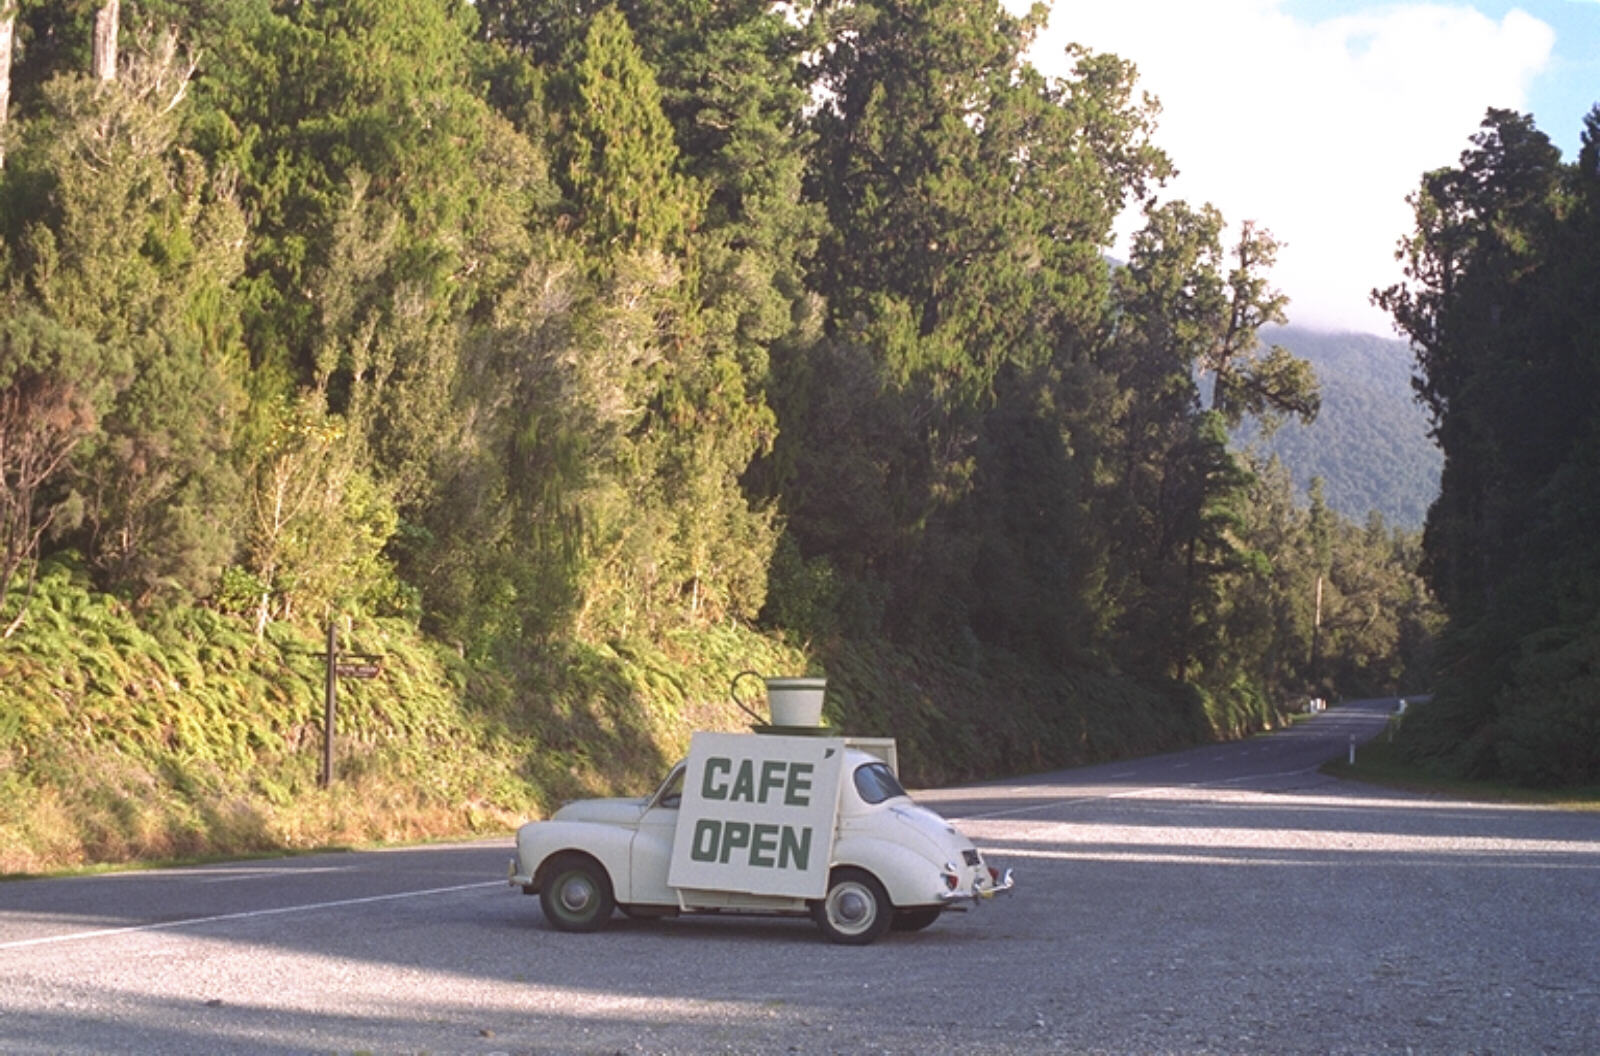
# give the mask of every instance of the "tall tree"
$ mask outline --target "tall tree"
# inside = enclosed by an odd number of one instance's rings
[[[1450,618],[1435,703],[1418,715],[1411,741],[1419,752],[1448,760],[1459,769],[1541,783],[1594,780],[1600,773],[1600,751],[1595,750],[1594,680],[1583,665],[1600,640],[1600,509],[1595,502],[1597,416],[1587,394],[1600,380],[1594,292],[1600,272],[1594,158],[1600,119],[1591,112],[1578,165],[1563,165],[1556,149],[1527,115],[1491,109],[1457,167],[1428,173],[1411,199],[1417,229],[1399,248],[1407,280],[1375,295],[1413,342],[1420,372],[1416,384],[1446,458],[1440,495],[1429,514],[1424,543],[1427,576]]]
[[[1069,432],[1078,366],[1104,305],[1106,274],[1101,255],[1120,204],[1167,171],[1165,158],[1149,145],[1152,104],[1134,94],[1132,68],[1114,59],[1080,53],[1073,78],[1049,82],[1021,60],[1043,11],[1018,19],[981,0],[893,1],[840,8],[818,67],[827,101],[814,118],[819,150],[810,186],[830,218],[811,280],[828,301],[828,354],[797,364],[795,399],[781,408],[780,459],[795,470],[785,489],[791,527],[806,558],[825,557],[869,596],[881,596],[892,634],[967,636],[993,571],[979,566],[1016,548],[983,545],[974,533],[974,496],[985,471],[1022,480],[1014,456],[1063,457],[1072,443],[984,442],[987,416],[1000,400],[1045,416],[1039,431]],[[1093,582],[1072,524],[1058,524],[1052,546],[1081,586]],[[1038,465],[1034,476],[1071,482],[1079,473]],[[1081,590],[1060,604],[1082,609]]]
[[[267,607],[326,603],[337,584],[366,585],[373,597],[392,596],[397,586],[388,559],[426,587],[442,582],[429,571],[471,563],[451,548],[459,539],[432,526],[451,522],[443,505],[449,477],[482,439],[473,433],[478,407],[464,396],[469,345],[530,258],[530,219],[550,196],[543,158],[480,96],[471,7],[429,0],[278,6],[258,1],[200,11],[217,54],[196,94],[206,113],[195,129],[199,150],[239,172],[240,197],[255,218],[242,291],[242,316],[251,353],[251,400],[239,459],[253,484],[253,509],[274,510],[289,462],[337,487],[332,501],[307,510],[318,538],[355,545],[283,548],[278,518],[254,516],[248,569],[277,600]]]
[[[40,90],[41,107],[18,138],[6,215],[18,218],[13,262],[15,289],[62,325],[132,358],[132,380],[100,422],[106,439],[79,468],[86,505],[82,542],[106,580],[141,596],[173,584],[204,595],[232,553],[236,527],[214,511],[233,509],[238,481],[229,459],[233,423],[242,403],[242,361],[237,332],[231,327],[228,291],[239,272],[244,221],[228,179],[179,146],[179,122],[193,64],[173,33],[158,33],[135,41],[112,84],[101,85],[80,72],[59,75]]]
[[[1112,528],[1113,563],[1108,594],[1116,610],[1125,661],[1140,669],[1180,679],[1198,678],[1219,689],[1232,683],[1240,660],[1226,651],[1222,610],[1228,585],[1241,570],[1261,567],[1261,557],[1238,530],[1253,480],[1218,438],[1217,429],[1235,425],[1247,414],[1273,418],[1291,412],[1309,419],[1317,410],[1316,383],[1308,365],[1279,348],[1257,358],[1259,326],[1282,319],[1285,298],[1270,286],[1266,273],[1276,249],[1270,237],[1244,224],[1230,268],[1222,248],[1223,216],[1212,206],[1196,209],[1181,201],[1147,209],[1146,226],[1136,234],[1129,264],[1116,275],[1116,314],[1099,358],[1125,394],[1119,405],[1104,503]],[[1211,409],[1202,415],[1198,377],[1212,382]]]
[[[636,416],[605,454],[624,502],[609,518],[591,518],[589,531],[598,562],[591,592],[621,625],[732,612],[753,615],[764,589],[765,517],[749,508],[737,484],[770,417],[733,347],[718,339],[701,301],[695,231],[706,205],[702,188],[682,171],[679,149],[660,100],[658,83],[621,12],[609,7],[592,21],[574,75],[573,150],[565,181],[583,231],[600,255],[597,276],[605,298],[612,303],[605,320],[609,340],[637,348],[635,363],[618,379]]]
[[[804,233],[804,223],[785,229],[774,217],[797,217],[798,165],[795,147],[780,136],[787,116],[773,99],[801,104],[783,69],[783,19],[753,4],[680,11],[704,36],[667,33],[668,13],[609,6],[545,24],[537,4],[486,6],[484,27],[491,45],[509,45],[516,54],[495,69],[491,95],[511,114],[545,113],[528,127],[548,131],[562,235],[545,240],[521,280],[500,304],[481,362],[514,381],[515,396],[498,412],[509,519],[488,532],[525,532],[525,543],[495,548],[504,583],[502,618],[533,642],[569,633],[607,637],[756,611],[761,604],[772,537],[770,514],[745,499],[739,478],[773,427],[761,391],[768,343],[788,330],[796,264],[783,255]],[[522,18],[539,20],[545,31],[525,41],[505,27]],[[517,72],[518,64],[543,61],[552,69]]]
[[[1226,323],[1216,327],[1198,366],[1213,377],[1212,406],[1232,428],[1246,416],[1256,417],[1268,433],[1286,416],[1293,415],[1309,425],[1321,406],[1316,380],[1310,365],[1277,345],[1258,356],[1260,328],[1269,324],[1284,325],[1288,298],[1270,286],[1266,272],[1274,265],[1279,245],[1272,236],[1248,220],[1243,223],[1225,284]]]

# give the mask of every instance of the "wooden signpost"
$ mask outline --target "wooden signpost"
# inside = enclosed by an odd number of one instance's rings
[[[323,788],[331,786],[333,773],[334,735],[336,714],[337,682],[339,677],[366,679],[376,678],[381,672],[382,655],[363,653],[339,653],[335,622],[330,619],[327,630],[325,706],[323,755],[320,783]],[[342,657],[351,657],[351,662],[341,662]]]

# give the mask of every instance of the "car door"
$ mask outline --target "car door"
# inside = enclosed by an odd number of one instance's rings
[[[631,903],[641,905],[677,905],[677,894],[667,883],[684,782],[685,764],[680,762],[669,774],[649,803],[639,822],[631,847],[630,860]]]

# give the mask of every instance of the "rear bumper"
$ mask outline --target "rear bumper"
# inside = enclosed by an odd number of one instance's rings
[[[984,886],[975,885],[972,890],[943,892],[939,896],[940,903],[949,906],[957,903],[970,902],[975,904],[992,898],[1001,894],[1009,894],[1014,886],[1013,870],[1005,869],[992,884]]]

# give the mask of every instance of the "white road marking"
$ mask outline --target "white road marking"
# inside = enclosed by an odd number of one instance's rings
[[[505,886],[506,880],[495,880],[436,888],[288,906],[153,923],[62,934],[0,943],[0,950],[15,949],[196,925],[387,901],[461,891],[492,886]]]
[[[953,822],[980,820],[1029,814],[1075,804],[1122,798],[1136,798],[1174,789],[1220,788],[1243,781],[1273,780],[1316,772],[1321,764],[1308,767],[1267,774],[1250,774],[1210,781],[1127,789],[1100,795],[1084,795],[1051,800],[1047,802],[1003,810],[972,813],[950,818]]]
[[[328,867],[298,868],[291,871],[264,869],[254,869],[246,871],[218,870],[211,870],[189,877],[202,884],[212,884],[271,878],[302,877],[309,874],[353,871],[353,866],[330,866]]]
[[[1046,803],[1002,810],[968,814],[952,819],[953,821],[976,820],[1027,814],[1066,805],[1112,799],[1136,797],[1160,790],[1159,786],[1124,790],[1098,795],[1081,796],[1052,800]]]

